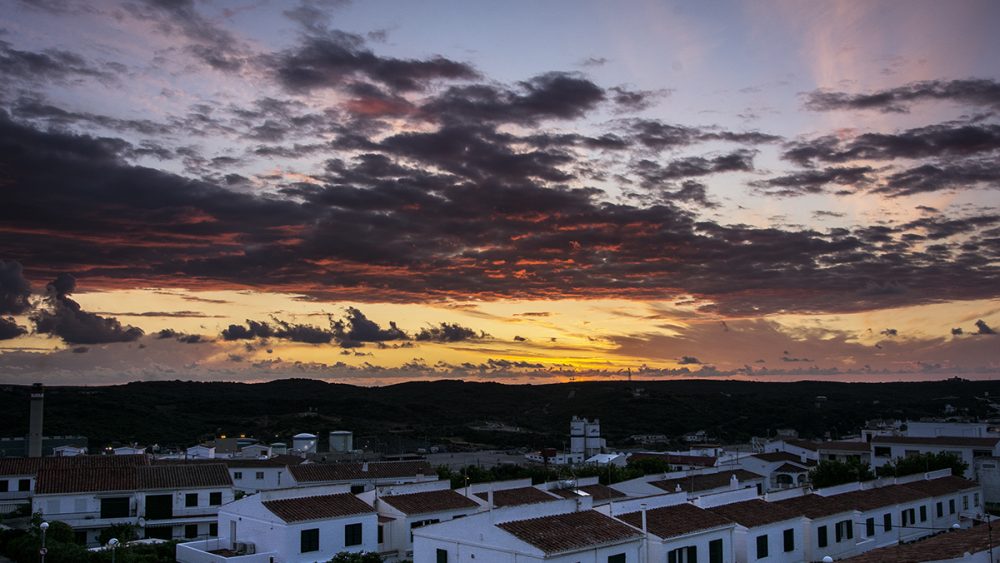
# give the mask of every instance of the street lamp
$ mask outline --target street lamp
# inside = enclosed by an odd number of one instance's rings
[[[40,523],[39,527],[41,531],[41,546],[39,550],[40,559],[41,563],[45,563],[45,557],[47,553],[46,542],[46,532],[49,527],[49,523],[44,521]]]
[[[118,539],[112,538],[107,543],[108,547],[112,550],[112,563],[115,563],[116,555],[116,550],[120,543]]]
[[[825,563],[833,563],[834,560],[830,555],[823,557],[822,562]]]

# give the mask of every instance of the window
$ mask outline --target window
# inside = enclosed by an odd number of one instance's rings
[[[667,563],[697,563],[697,550],[696,546],[689,546],[687,547],[678,548],[668,552]]]
[[[956,510],[956,506],[955,499],[949,499],[949,514],[955,514]]]
[[[362,523],[356,523],[354,524],[349,524],[344,526],[345,534],[344,546],[353,546],[362,544]]]
[[[116,497],[112,498],[101,498],[100,518],[120,518],[129,516],[130,508],[130,501],[129,497]]]
[[[921,505],[919,508],[920,517],[920,521],[922,522],[926,522],[927,518],[927,509],[925,505]]]
[[[963,503],[963,510],[969,510],[969,502],[968,495],[963,495],[962,499]]]
[[[444,549],[436,549],[436,563],[448,563],[448,552]],[[610,560],[612,558],[609,558],[609,562]]]
[[[717,539],[709,542],[709,563],[723,563],[723,539]]]
[[[989,457],[993,455],[991,450],[973,450],[973,457]]]
[[[187,493],[185,496],[185,507],[198,507],[198,493]]]
[[[608,557],[608,563],[626,563],[626,554],[622,553],[618,554],[612,555]]]
[[[384,543],[384,529],[383,525],[379,524],[377,528],[377,543],[380,544]]]
[[[783,548],[784,552],[789,552],[794,551],[795,547],[794,529],[786,529],[783,533]]]
[[[759,559],[766,558],[768,555],[768,537],[765,533],[765,535],[757,536],[756,541],[756,558]]]
[[[943,508],[943,502],[940,501],[936,503],[936,517],[940,518],[943,517],[944,513]]]
[[[870,538],[871,537],[875,536],[875,519],[872,517],[867,519],[865,524],[866,526],[866,536]]]
[[[18,482],[18,491],[23,492],[30,491],[30,479],[20,479]]]
[[[885,513],[883,519],[883,531],[888,532],[892,530],[892,522],[890,513]]]
[[[0,492],[8,492],[9,490],[9,484],[8,480],[4,479],[0,481]]]
[[[891,457],[891,448],[883,446],[876,446],[874,449],[874,457]]]
[[[305,529],[300,532],[300,552],[303,553],[319,551],[319,528],[314,529]]]
[[[362,485],[351,485],[351,486],[350,490],[351,494],[359,494],[364,492],[365,490],[365,485],[361,484]]]
[[[188,539],[198,538],[198,524],[190,524],[185,526],[184,533],[184,538]]]
[[[915,523],[916,521],[916,513],[915,509],[912,508],[901,511],[901,526],[906,527]]]
[[[240,471],[234,472],[234,480],[242,480],[243,476],[242,472]]]
[[[222,492],[210,492],[209,504],[212,506],[217,506],[222,504]]]
[[[819,548],[827,547],[828,543],[827,530],[827,526],[820,526],[817,530],[818,546]]]
[[[853,539],[853,520],[845,520],[836,523],[835,528],[835,541],[838,543],[846,539]]]
[[[218,526],[217,522],[213,522],[209,524],[209,536],[213,537],[217,537],[218,535]]]
[[[980,506],[980,502],[979,493],[974,493],[974,505],[975,507],[979,507]]]
[[[904,450],[904,457],[910,458],[911,457],[916,457],[920,455],[920,451],[918,450]]]
[[[255,476],[256,480],[263,480],[264,478],[264,472],[262,471],[258,471]]]

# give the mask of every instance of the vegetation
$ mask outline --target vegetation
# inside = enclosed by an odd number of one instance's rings
[[[870,480],[875,478],[868,464],[858,461],[849,461],[845,462],[825,460],[819,462],[817,466],[809,472],[810,480],[815,488],[823,488],[853,482]]]
[[[45,535],[46,563],[111,563],[112,555],[110,550],[92,552],[75,542],[73,530],[68,524],[58,521],[51,521]],[[39,551],[42,545],[40,524],[42,520],[40,514],[34,514],[28,530],[7,530],[0,532],[0,553],[18,563],[33,563],[39,560]],[[114,560],[124,563],[170,563],[175,561],[175,541],[159,544],[143,544],[119,547],[116,551]]]
[[[414,382],[382,387],[360,387],[300,379],[254,384],[163,381],[100,387],[50,387],[46,393],[45,430],[49,435],[82,434],[89,438],[92,452],[113,441],[186,447],[200,439],[220,434],[253,436],[270,442],[303,431],[317,433],[346,428],[354,431],[357,447],[367,444],[388,453],[439,444],[456,449],[472,444],[511,448],[564,448],[572,415],[601,418],[603,434],[612,445],[625,443],[630,435],[654,433],[676,437],[691,431],[704,430],[725,443],[748,441],[751,436],[773,436],[777,428],[796,428],[803,438],[837,437],[857,432],[865,420],[873,418],[913,418],[940,415],[948,403],[961,414],[988,417],[988,402],[976,397],[1000,395],[1000,381],[953,380],[919,383],[846,384],[820,381],[777,383],[717,380],[645,381],[634,383],[643,390],[635,393],[626,381],[600,381],[542,385],[511,385],[454,381]],[[0,427],[9,436],[27,435],[29,400],[27,386],[0,386]],[[483,430],[484,420],[520,428],[520,432]]]
[[[645,459],[629,464],[625,467],[588,465],[571,467],[553,466],[549,467],[533,466],[500,465],[488,468],[471,465],[460,470],[455,471],[443,466],[436,468],[439,479],[449,479],[453,488],[457,489],[469,484],[506,480],[525,479],[530,478],[534,485],[554,481],[597,476],[601,484],[611,484],[655,473],[661,473],[670,471],[669,465],[661,460]]]
[[[963,476],[968,468],[968,464],[962,461],[961,457],[955,454],[944,452],[937,453],[927,453],[899,458],[891,461],[878,469],[879,476],[902,476],[933,471],[950,468],[952,475]]]
[[[108,544],[111,539],[116,539],[121,543],[125,543],[139,538],[133,525],[126,523],[122,524],[116,524],[102,530],[98,537],[99,544],[103,546]]]

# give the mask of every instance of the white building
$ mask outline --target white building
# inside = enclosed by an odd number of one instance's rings
[[[215,448],[216,447],[204,444],[197,444],[197,445],[186,448],[185,453],[187,459],[215,459]]]
[[[639,530],[592,510],[575,511],[576,502],[565,501],[559,505],[544,504],[532,505],[532,510],[543,511],[541,515],[525,518],[524,507],[517,509],[521,514],[511,510],[480,513],[464,518],[427,526],[414,531],[413,563],[525,563],[544,562],[567,563],[645,563],[642,552],[642,534]]]
[[[733,542],[734,548],[734,562],[739,563],[757,562],[764,563],[773,563],[805,560],[805,548],[804,541],[805,521],[804,517],[774,504],[757,499],[711,507],[708,510],[735,523]]]
[[[432,481],[437,481],[437,474],[426,461],[395,461],[391,462],[305,463],[288,467],[291,481],[287,486],[312,486],[334,484],[351,484],[353,492],[358,493],[380,486]]]
[[[390,559],[412,559],[413,531],[423,526],[465,517],[483,510],[483,505],[451,489],[448,480],[381,488],[358,495],[364,500],[372,503],[379,514],[383,540],[380,551]]]
[[[113,455],[140,455],[146,452],[146,446],[132,445],[134,446],[123,446],[117,447],[113,449]]]
[[[248,459],[266,459],[272,457],[272,450],[271,446],[260,444],[252,444],[242,447],[240,450],[240,457]]]
[[[285,464],[271,459],[246,459],[232,458],[225,461],[233,483],[234,489],[250,493],[265,490],[269,490],[292,487],[292,482],[288,468]]]
[[[688,503],[626,513],[614,517],[647,533],[648,561],[672,563],[688,563],[705,560],[709,563],[724,563],[733,561],[733,537],[734,523],[728,519]]]
[[[229,554],[212,553],[223,549],[242,556],[235,559],[241,563],[302,563],[328,560],[338,552],[378,552],[378,519],[374,508],[344,490],[346,486],[335,488],[329,487],[268,492],[250,496],[228,504],[219,511],[219,538],[179,544],[175,555],[180,563],[223,563],[235,561]]]
[[[867,442],[861,441],[848,441],[830,441],[817,443],[817,451],[820,461],[854,462],[871,464],[871,447]]]
[[[70,445],[61,445],[53,448],[53,456],[60,457],[70,457],[80,455],[86,455],[88,450],[86,447],[82,447]]]
[[[738,466],[763,477],[766,491],[771,491],[805,486],[808,481],[808,473],[817,462],[786,452],[780,451],[779,452],[759,453],[738,458]]]
[[[5,514],[15,511],[21,506],[30,505],[32,496],[35,488],[37,471],[43,458],[30,458],[0,457],[0,514]]]
[[[605,440],[600,437],[600,422],[598,418],[591,421],[585,418],[580,418],[575,416],[571,419],[570,428],[570,453],[575,454],[582,454],[584,459],[591,457],[597,454],[602,453],[605,447]]]
[[[873,468],[879,468],[896,459],[920,454],[945,452],[955,454],[968,465],[964,476],[971,478],[975,475],[975,459],[981,457],[993,457],[1000,456],[1000,437],[971,438],[967,437],[948,437],[944,436],[932,437],[876,436],[871,440],[872,462]]]
[[[203,463],[190,465],[176,464],[150,465],[146,456],[79,456],[70,458],[50,458],[74,463],[44,463],[38,471],[37,484],[32,501],[32,511],[41,513],[44,519],[62,521],[70,525],[76,533],[80,544],[95,545],[101,530],[116,524],[132,524],[145,538],[174,539],[216,536],[217,513],[220,506],[234,499],[232,483],[224,465]]]

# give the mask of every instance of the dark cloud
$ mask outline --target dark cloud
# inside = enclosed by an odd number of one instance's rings
[[[633,167],[633,173],[641,178],[643,186],[649,188],[661,187],[666,183],[672,181],[724,172],[753,171],[753,161],[756,151],[745,149],[740,149],[727,154],[711,157],[687,157],[671,161],[665,165],[646,159],[639,160]]]
[[[458,342],[468,340],[481,339],[487,337],[484,332],[477,332],[470,328],[454,323],[441,322],[440,325],[421,328],[414,338],[418,341],[453,342]]]
[[[527,341],[527,339],[519,335],[515,335],[513,339],[514,341],[519,342],[523,342]]]
[[[867,133],[843,140],[831,135],[807,140],[798,140],[787,144],[782,157],[804,166],[812,166],[815,162],[842,163],[858,160],[881,160],[959,157],[991,152],[1000,149],[1000,125],[990,124],[945,123],[936,125],[906,130],[891,134],[877,133]]]
[[[996,190],[1000,185],[1000,161],[996,158],[988,159],[971,159],[923,164],[888,175],[882,184],[872,189],[874,192],[886,194],[890,197],[897,197],[944,190],[963,190],[984,187]]]
[[[92,78],[107,82],[117,79],[113,68],[96,64],[73,52],[55,49],[49,49],[39,52],[24,51],[16,49],[8,42],[0,40],[0,75],[4,76],[5,81],[15,80],[34,83],[47,81],[58,83],[63,83],[82,78]]]
[[[372,342],[382,342],[408,339],[406,333],[399,329],[394,321],[389,323],[389,327],[384,329],[375,322],[370,320],[358,309],[349,306],[346,312],[346,319],[334,321],[332,326],[335,334],[338,339],[345,347],[354,346],[359,343]]]
[[[46,308],[36,311],[31,317],[38,333],[55,335],[72,344],[96,344],[116,342],[128,342],[136,340],[145,333],[139,328],[121,324],[117,319],[106,317],[83,311],[79,304],[68,297],[76,288],[76,280],[72,275],[63,273],[47,285]]]
[[[31,295],[31,283],[24,277],[22,265],[16,261],[8,261],[0,260],[0,315],[11,314],[21,314],[27,312],[31,306],[29,299]]]
[[[160,31],[166,35],[174,37],[181,35],[190,41],[186,48],[193,56],[215,69],[223,71],[237,71],[246,63],[249,56],[247,47],[230,32],[216,25],[198,12],[194,0],[143,0],[139,3],[129,3],[125,5],[126,10],[139,20],[154,22]]]
[[[985,322],[981,319],[976,321],[975,325],[978,331],[973,334],[982,335],[997,335],[996,331]]]
[[[276,338],[285,339],[290,341],[314,344],[325,344],[331,342],[335,336],[333,331],[309,325],[289,323],[275,318],[271,323],[247,319],[246,325],[231,325],[220,333],[225,341]]]
[[[533,124],[546,119],[569,119],[581,117],[589,110],[595,107],[607,97],[604,90],[582,75],[560,72],[549,72],[518,83],[518,87],[514,89],[494,85],[482,84],[450,87],[421,106],[421,111],[428,117],[447,122],[480,123],[510,123]]]
[[[893,328],[887,328],[879,332],[881,333],[879,334],[889,337],[894,337],[898,335],[898,330]]]
[[[248,319],[246,322],[246,326],[242,325],[231,324],[228,328],[224,329],[221,334],[224,340],[230,341],[235,340],[247,340],[261,338],[261,339],[268,338],[275,336],[275,330],[266,322],[260,322]]]
[[[962,328],[958,327],[951,329],[951,334],[954,336],[958,336],[963,334],[964,332]]]
[[[781,137],[754,131],[746,132],[736,132],[710,128],[701,128],[665,123],[658,120],[644,119],[632,119],[623,121],[623,127],[628,136],[644,147],[656,150],[674,149],[703,142],[716,141],[721,141],[752,145],[772,143],[780,141]]]
[[[438,56],[422,60],[381,57],[365,47],[365,41],[361,36],[333,30],[321,33],[306,35],[296,47],[264,58],[265,65],[269,67],[281,85],[292,92],[305,92],[320,88],[334,88],[347,85],[357,79],[367,79],[388,87],[393,91],[402,92],[423,90],[429,83],[438,80],[472,79],[479,75],[470,65]]]
[[[681,365],[696,365],[702,363],[698,358],[691,356],[682,356],[677,362]]]
[[[849,189],[849,191],[856,191],[858,187],[866,186],[873,181],[871,175],[875,170],[869,166],[857,166],[855,167],[832,167],[816,170],[800,170],[793,173],[764,180],[756,180],[750,183],[757,191],[777,196],[788,197],[822,193],[826,192],[831,184],[839,186],[839,190]]]
[[[656,104],[658,100],[667,95],[668,91],[637,90],[633,90],[620,86],[609,88],[610,96],[615,105],[617,110],[621,112],[638,112],[649,108]]]
[[[25,334],[28,332],[26,328],[17,324],[13,317],[6,317],[0,316],[0,340],[5,340],[12,339]]]
[[[929,101],[948,101],[964,105],[1000,109],[1000,83],[991,79],[967,79],[963,80],[933,80],[910,83],[904,86],[878,91],[860,94],[854,94],[825,90],[816,90],[805,95],[805,108],[816,111],[851,110],[874,110],[890,113],[907,113],[914,103]]]
[[[203,339],[201,335],[195,334],[189,334],[178,332],[172,329],[167,328],[159,331],[155,334],[156,338],[161,340],[166,339],[173,339],[179,342],[187,344],[193,344],[207,342],[207,341]]]

